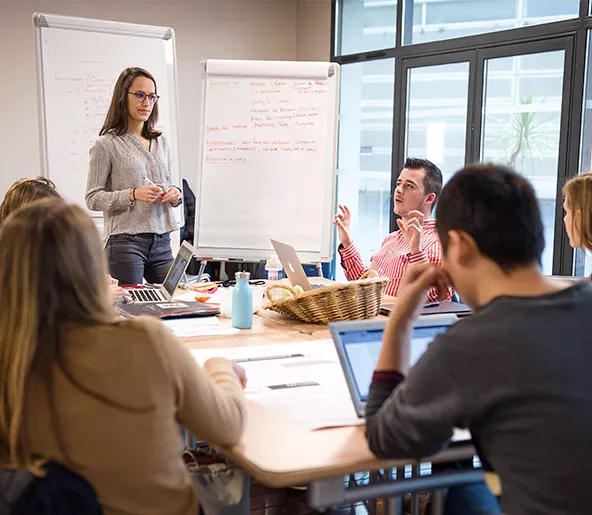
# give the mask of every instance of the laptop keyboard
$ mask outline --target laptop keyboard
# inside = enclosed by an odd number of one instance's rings
[[[159,290],[155,289],[141,288],[143,289],[131,289],[127,290],[130,294],[133,301],[137,303],[142,303],[159,302],[166,301]]]

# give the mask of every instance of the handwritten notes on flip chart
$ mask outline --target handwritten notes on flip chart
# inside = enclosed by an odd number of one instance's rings
[[[309,153],[317,153],[318,141],[309,137],[297,138],[299,130],[325,129],[321,125],[321,107],[318,103],[318,97],[327,94],[327,81],[295,81],[292,85],[286,80],[250,80],[249,89],[252,96],[243,116],[232,124],[206,125],[206,148],[205,157],[206,163],[248,163],[253,161],[258,153],[282,153],[286,154]],[[239,87],[239,80],[227,80],[213,79],[210,88]],[[276,137],[268,138],[256,137],[257,133],[267,132],[271,130],[276,131]],[[224,138],[224,134],[232,134],[235,138]]]
[[[291,244],[301,251],[320,251],[322,235],[324,188],[327,169],[328,135],[330,118],[336,115],[329,107],[328,80],[310,80],[232,77],[212,77],[207,80],[202,168],[201,201],[199,217],[198,246],[217,248],[265,249],[270,247],[270,238],[285,240],[288,233]]]
[[[105,120],[109,107],[113,89],[119,71],[105,72],[82,71],[74,73],[54,69],[52,90],[63,99],[61,105],[70,106],[72,119],[67,132],[67,147],[66,151],[67,161],[66,169],[72,174],[87,173],[88,150],[94,143]],[[82,151],[84,159],[79,159]]]

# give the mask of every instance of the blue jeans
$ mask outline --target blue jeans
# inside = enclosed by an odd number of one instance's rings
[[[106,249],[110,274],[123,285],[141,284],[144,277],[148,283],[155,283],[162,284],[172,263],[173,259],[170,243],[170,234],[166,233],[161,235],[149,233],[141,233],[139,234],[119,234],[111,235],[107,243]]]
[[[444,510],[444,515],[497,515],[502,513],[498,501],[488,488],[484,482],[474,484],[451,488],[447,492]]]

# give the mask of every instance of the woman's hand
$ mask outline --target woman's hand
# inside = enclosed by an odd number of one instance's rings
[[[136,188],[133,192],[131,196],[135,197],[135,200],[140,201],[151,203],[155,202],[157,198],[161,197],[162,189],[157,186],[147,185]],[[131,197],[130,200],[134,200]]]
[[[168,202],[174,204],[175,204],[179,201],[180,197],[180,192],[178,188],[174,187],[170,187],[165,190],[161,200],[162,203]]]
[[[118,280],[107,274],[107,281],[110,297],[114,298],[122,296],[131,296],[129,292],[118,285]]]
[[[232,367],[234,372],[237,376],[240,382],[243,389],[245,389],[247,385],[247,377],[244,368],[237,364],[233,362]]]

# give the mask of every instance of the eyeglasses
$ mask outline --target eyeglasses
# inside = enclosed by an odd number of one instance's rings
[[[154,94],[147,94],[141,91],[137,91],[133,92],[128,92],[128,94],[133,95],[139,103],[144,103],[145,100],[148,99],[149,103],[153,104],[157,103],[160,97],[158,95]]]

